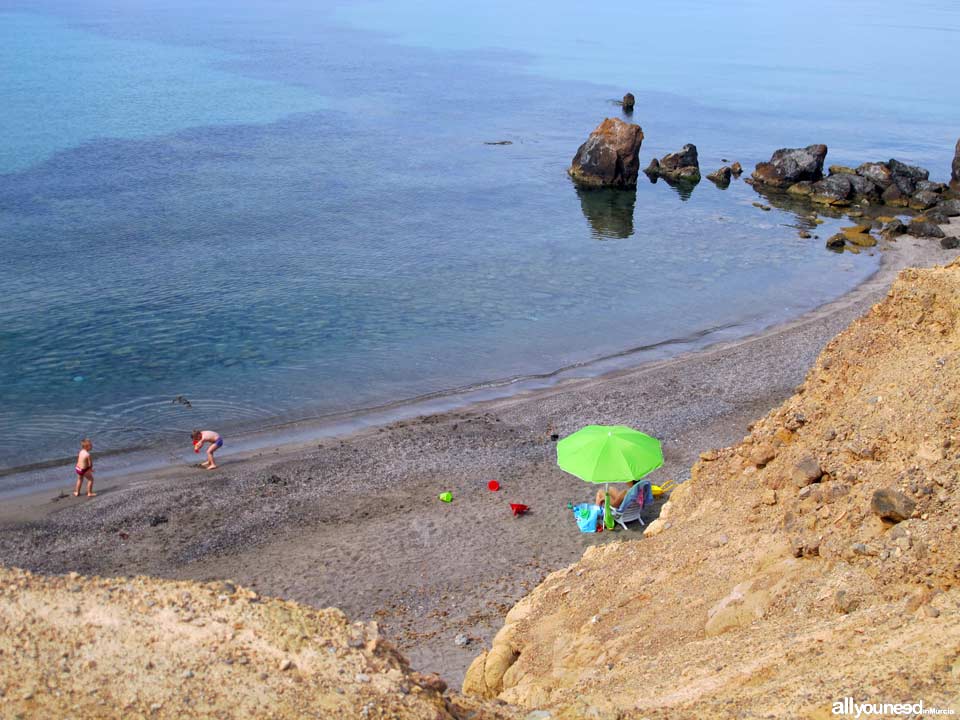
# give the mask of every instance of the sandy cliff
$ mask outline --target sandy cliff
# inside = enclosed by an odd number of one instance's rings
[[[756,424],[738,446],[704,452],[688,483],[676,491],[643,540],[592,547],[579,563],[553,574],[512,610],[489,651],[476,658],[463,684],[466,693],[552,711],[552,717],[830,717],[832,704],[848,695],[860,702],[923,701],[926,706],[960,709],[960,360],[960,260],[944,268],[903,271],[887,298],[827,345],[797,393]]]
[[[22,571],[0,569],[0,717],[7,718],[367,718],[398,718],[414,720],[505,719],[515,716],[495,705],[443,694],[444,685],[437,677],[411,672],[405,661],[379,634],[375,623],[352,623],[337,609],[318,610],[289,602],[265,598],[230,583],[173,582],[139,577],[130,580],[86,578],[76,575],[44,577]]]

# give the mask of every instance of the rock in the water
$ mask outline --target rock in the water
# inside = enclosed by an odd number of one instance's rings
[[[917,181],[916,187],[917,191],[927,191],[939,194],[944,192],[949,189],[947,185],[943,183],[926,180]]]
[[[630,112],[634,109],[635,103],[635,98],[633,94],[628,92],[623,97],[622,102],[622,106],[625,111]]]
[[[960,247],[960,238],[953,236],[948,236],[941,239],[940,243],[942,248],[947,249],[955,249]]]
[[[915,237],[922,237],[941,238],[945,237],[945,233],[941,230],[939,226],[927,220],[921,216],[912,220],[909,225],[908,232]]]
[[[679,152],[667,154],[658,161],[653,160],[644,172],[649,176],[658,176],[674,182],[685,182],[694,183],[699,182],[701,176],[699,169],[697,147],[692,144],[686,144]]]
[[[892,183],[883,191],[881,198],[883,203],[891,206],[906,207],[909,203],[910,196],[909,193],[904,193],[896,183]]]
[[[893,178],[892,173],[886,164],[878,162],[869,162],[861,165],[856,169],[857,175],[865,178],[871,181],[882,189],[885,189],[893,183]]]
[[[830,165],[828,171],[830,175],[841,174],[845,174],[852,175],[856,174],[856,170],[846,166],[840,165]]]
[[[727,166],[723,166],[714,172],[707,175],[707,179],[720,186],[725,186],[729,185],[733,173],[731,168]]]
[[[814,202],[821,204],[842,206],[849,204],[853,195],[853,187],[850,180],[850,176],[843,174],[830,176],[814,183],[811,188],[810,199]]]
[[[952,162],[951,185],[955,188],[960,189],[960,139],[958,139],[955,150],[955,155]]]
[[[892,488],[884,488],[874,492],[871,502],[871,511],[882,519],[898,522],[908,519],[911,515],[915,507],[915,503],[911,498]]]
[[[730,169],[734,176],[739,177],[742,173],[743,169],[741,164],[737,161],[730,165]]]
[[[887,239],[904,234],[908,231],[907,227],[899,218],[895,218],[884,224],[881,230],[881,235]]]
[[[587,141],[581,145],[574,157],[568,172],[576,182],[591,186],[635,186],[639,169],[639,152],[644,135],[639,125],[627,123],[617,118],[607,118],[593,131]]]
[[[792,149],[786,148],[780,149],[774,152],[769,162],[762,162],[757,165],[751,177],[754,182],[758,184],[778,188],[785,188],[802,181],[816,182],[822,178],[823,163],[827,153],[827,145],[818,144],[802,148]]]
[[[809,181],[802,181],[787,188],[787,193],[792,195],[803,196],[808,196],[812,194],[813,183]]]
[[[849,243],[862,247],[871,247],[876,245],[876,239],[870,233],[870,225],[858,225],[852,227],[842,228],[841,232]]]
[[[837,233],[826,240],[826,248],[837,250],[842,250],[846,243],[846,237],[841,233]]]
[[[902,176],[911,178],[915,184],[920,181],[929,179],[929,172],[926,170],[917,166],[912,166],[894,159],[888,161],[887,165],[894,176]]]

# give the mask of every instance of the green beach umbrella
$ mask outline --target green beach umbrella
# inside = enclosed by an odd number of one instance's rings
[[[626,482],[640,479],[663,465],[663,458],[660,440],[626,426],[611,426],[589,425],[561,440],[557,445],[557,462],[562,469],[587,482],[594,483]],[[614,528],[608,500],[604,508],[605,525],[609,529]],[[607,487],[607,501],[609,496]]]

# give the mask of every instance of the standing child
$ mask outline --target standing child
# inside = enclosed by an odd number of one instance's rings
[[[93,492],[94,477],[91,451],[93,446],[92,441],[88,438],[84,438],[80,444],[81,449],[78,454],[75,470],[77,477],[76,485],[73,495],[79,496],[84,478],[87,478],[87,497],[93,497],[97,494]]]
[[[223,438],[216,432],[208,430],[193,430],[192,437],[195,452],[199,453],[202,447],[205,443],[209,443],[207,454],[207,461],[200,464],[210,470],[214,469],[218,466],[215,464],[214,455],[215,451],[223,446]]]

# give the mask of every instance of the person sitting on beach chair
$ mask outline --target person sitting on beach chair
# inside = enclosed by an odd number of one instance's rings
[[[632,487],[636,484],[637,480],[631,480],[626,483],[622,490],[615,486],[609,490],[610,504],[611,508],[619,508],[624,499]],[[605,493],[603,489],[597,491],[595,503],[603,508],[605,497]]]

